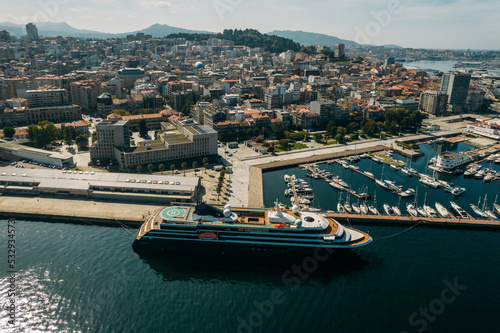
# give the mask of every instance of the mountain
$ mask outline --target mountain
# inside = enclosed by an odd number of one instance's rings
[[[270,32],[266,34],[271,35],[275,35],[288,38],[303,45],[309,46],[312,45],[327,45],[332,46],[337,43],[343,43],[347,46],[362,46],[366,44],[360,44],[354,41],[341,39],[337,37],[324,34],[299,31],[277,30]],[[383,47],[388,49],[395,48],[393,49],[404,48],[397,45],[391,44],[381,45]],[[374,46],[376,45],[370,44],[369,46]]]
[[[65,22],[47,22],[49,23],[37,24],[39,35],[46,37],[68,36],[80,38],[95,38],[102,39],[120,37],[124,37],[131,34],[141,33],[150,34],[155,38],[164,37],[173,33],[209,33],[211,32],[190,30],[186,29],[169,26],[165,24],[155,24],[147,28],[140,30],[131,32],[114,34],[82,29],[78,29],[71,26]],[[0,24],[0,30],[7,30],[11,35],[20,37],[26,35],[25,25],[4,22]]]
[[[337,37],[324,34],[307,32],[301,31],[279,30],[275,30],[267,33],[269,35],[274,35],[291,39],[294,41],[306,46],[315,45],[330,45],[332,46],[337,43],[343,43],[347,46],[359,46],[359,44],[353,41],[341,39]]]
[[[145,29],[129,33],[121,34],[119,35],[127,36],[125,35],[140,33],[150,34],[155,38],[159,38],[167,36],[171,34],[178,33],[211,33],[213,32],[192,30],[175,27],[170,26],[165,24],[153,24],[153,25]]]

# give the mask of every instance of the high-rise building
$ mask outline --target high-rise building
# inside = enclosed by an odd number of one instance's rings
[[[37,27],[32,23],[28,23],[26,26],[27,37],[30,38],[34,39],[38,39],[39,37]]]
[[[479,112],[483,110],[484,103],[485,97],[485,91],[484,91],[478,87],[474,87],[469,90],[467,98],[467,106],[468,112]]]
[[[335,45],[335,58],[341,58],[345,56],[344,50],[345,48],[345,44],[343,43],[338,43],[336,44]]]
[[[130,147],[130,138],[128,122],[123,120],[104,120],[96,125],[96,130],[97,140],[90,148],[90,156],[92,161],[101,160],[112,160],[120,162],[121,158],[120,153],[124,149]]]
[[[446,112],[447,107],[448,95],[442,91],[432,90],[428,90],[421,93],[420,98],[419,106],[419,110],[426,112],[430,114],[442,114]]]
[[[448,95],[448,99],[447,101],[453,112],[454,111],[460,111],[466,104],[471,75],[466,73],[451,73],[443,74],[442,79],[441,86],[440,90]]]
[[[35,108],[53,106],[61,106],[70,104],[69,99],[68,93],[65,89],[61,89],[57,87],[49,86],[45,86],[39,88],[35,90],[28,90],[26,91],[28,107],[31,108]]]
[[[286,89],[286,85],[277,84],[277,85],[267,88],[264,93],[264,102],[266,106],[268,109],[281,108],[285,102]]]
[[[110,113],[112,113],[111,112],[113,108],[113,102],[111,97],[108,93],[104,93],[97,97],[97,115],[100,117],[104,117]]]
[[[100,90],[101,86],[100,84],[92,80],[82,80],[70,83],[70,91],[72,103],[81,106],[82,112],[86,112],[95,111],[97,108],[97,98],[101,92]]]
[[[349,110],[346,108],[344,109],[340,107],[334,101],[325,99],[320,99],[322,100],[314,101],[310,102],[309,108],[311,114],[315,114],[319,116],[318,121],[321,123],[332,121],[340,121],[349,117]]]

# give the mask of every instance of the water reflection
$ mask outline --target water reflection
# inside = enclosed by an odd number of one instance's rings
[[[246,283],[261,283],[277,285],[283,285],[283,276],[289,271],[293,271],[298,268],[309,276],[307,281],[312,283],[317,282],[327,284],[334,276],[348,275],[363,270],[368,266],[368,262],[357,253],[351,250],[339,250],[334,251],[325,261],[316,260],[313,256],[287,257],[278,258],[256,257],[217,256],[178,254],[165,256],[142,253],[138,256],[158,274],[168,281],[179,281],[196,279],[206,281],[236,281]]]

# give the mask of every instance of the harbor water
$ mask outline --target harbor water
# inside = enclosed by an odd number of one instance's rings
[[[500,306],[499,270],[500,256],[498,249],[500,234],[496,232],[418,228],[409,230],[401,227],[361,227],[374,238],[373,244],[352,252],[342,252],[329,261],[305,266],[305,261],[284,264],[250,263],[244,259],[231,263],[214,260],[207,262],[176,257],[161,259],[137,256],[131,247],[134,236],[126,229],[94,226],[17,221],[16,248],[17,260],[16,289],[16,328],[11,328],[5,308],[8,280],[6,264],[7,222],[0,220],[1,268],[0,298],[2,303],[0,331],[5,332],[396,332],[417,332],[425,327],[425,332],[496,332],[498,322],[496,311]],[[277,292],[280,296],[278,303],[269,302]],[[306,267],[294,274],[295,267]]]
[[[469,214],[474,215],[470,207],[470,203],[479,204],[479,208],[491,208],[495,200],[500,193],[500,181],[485,183],[481,180],[470,178],[464,178],[464,175],[452,175],[444,173],[435,173],[427,168],[428,161],[443,151],[460,152],[465,152],[473,147],[464,143],[458,143],[452,144],[447,142],[443,144],[421,144],[420,148],[425,155],[413,161],[398,154],[394,154],[393,158],[403,162],[420,172],[448,182],[466,189],[465,193],[457,198],[442,189],[431,189],[421,184],[417,177],[408,177],[399,171],[392,170],[389,165],[377,163],[368,158],[355,163],[361,171],[369,171],[378,179],[395,181],[397,185],[402,185],[404,190],[411,188],[416,190],[416,197],[408,199],[403,199],[389,191],[384,190],[372,180],[350,169],[346,169],[337,163],[330,164],[324,163],[317,166],[321,169],[326,170],[343,179],[357,193],[366,192],[372,195],[372,199],[367,202],[375,205],[382,214],[384,203],[399,207],[402,213],[406,214],[406,202],[415,203],[419,206],[426,204],[434,207],[435,203],[439,202],[453,214],[449,201],[453,201],[462,206]],[[287,187],[283,179],[285,174],[293,174],[309,183],[315,195],[314,206],[324,211],[329,210],[335,211],[339,200],[343,203],[347,200],[351,202],[362,202],[354,197],[350,197],[344,192],[340,192],[331,187],[327,182],[322,179],[306,178],[307,171],[296,168],[291,168],[270,172],[263,173],[264,193],[264,200],[267,207],[272,206],[276,199],[285,204],[290,204],[290,199],[285,196],[284,192]],[[500,172],[500,165],[490,164],[483,161],[480,165]],[[500,205],[500,197],[497,201]]]
[[[177,256],[162,258],[136,255],[132,249],[135,230],[87,225],[16,221],[15,328],[10,324],[7,310],[8,290],[12,284],[7,262],[8,223],[0,220],[0,332],[390,332],[493,332],[498,330],[497,310],[500,306],[500,273],[499,232],[392,226],[359,226],[361,230],[369,232],[374,241],[367,246],[353,251],[335,252],[326,262],[298,258],[291,261],[235,260],[188,258]],[[285,201],[283,176],[286,172],[300,174],[301,170],[281,170],[264,174],[265,200],[270,205],[277,197]],[[464,204],[488,192],[488,199],[498,190],[498,182],[488,185],[476,180],[466,180],[461,176],[451,181],[467,188],[467,192],[458,201]],[[339,194],[323,181],[313,180],[314,191],[323,209],[333,209]],[[325,164],[321,167],[336,169],[355,190],[367,183],[370,193],[375,191],[373,182],[335,164]],[[439,147],[423,145],[422,149],[429,155],[413,162],[411,166],[422,171],[428,158],[439,151]],[[391,178],[406,186],[418,187],[415,179],[406,179],[386,167],[383,178]],[[441,190],[427,190],[427,200],[451,201],[451,195]],[[360,169],[371,170],[378,178],[383,166],[364,159],[359,163]],[[398,198],[377,188],[378,207],[385,201],[397,203]],[[455,150],[468,149],[466,144],[448,147]],[[419,189],[418,200],[423,203],[425,191]]]

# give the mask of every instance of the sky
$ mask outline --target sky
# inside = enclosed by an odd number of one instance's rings
[[[38,26],[44,22],[65,22],[76,28],[116,33],[129,32],[145,28],[155,23],[166,24],[187,29],[218,32],[231,28],[253,28],[263,32],[269,32],[275,30],[298,30],[321,33],[359,42],[379,45],[388,44],[396,44],[405,47],[447,49],[500,49],[500,0],[306,0],[85,0],[17,0],[15,1],[1,1],[0,6],[0,22],[9,22],[21,24],[35,22]]]

